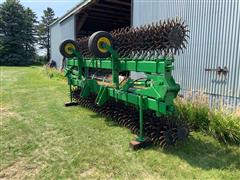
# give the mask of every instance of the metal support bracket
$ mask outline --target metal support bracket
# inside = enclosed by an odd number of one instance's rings
[[[139,104],[139,128],[140,126],[139,131],[139,135],[136,140],[140,142],[141,142],[145,141],[144,132],[144,108],[145,110],[144,105],[144,98],[143,96],[139,96],[138,98]]]
[[[119,58],[119,56],[117,52],[118,51],[116,51],[110,46],[109,45],[104,43],[103,46],[105,48],[109,51],[107,52],[110,52],[112,61],[112,81],[116,88],[117,89],[119,89],[119,72],[120,62],[118,58]]]

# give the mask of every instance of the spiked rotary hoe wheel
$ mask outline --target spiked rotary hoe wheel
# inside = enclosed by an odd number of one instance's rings
[[[174,55],[181,53],[186,46],[187,42],[188,34],[189,30],[187,28],[188,26],[184,24],[184,22],[177,18],[170,20],[164,21],[160,21],[154,24],[150,25],[146,25],[139,27],[127,27],[119,29],[114,30],[110,32],[111,36],[106,35],[111,41],[114,45],[114,48],[118,53],[120,57],[137,58],[153,58],[159,55],[175,54]],[[88,44],[95,35],[94,34],[89,37],[83,37],[78,39],[80,46],[80,50],[84,57],[91,57],[92,53],[91,48],[89,48]],[[103,34],[100,31],[99,34]]]

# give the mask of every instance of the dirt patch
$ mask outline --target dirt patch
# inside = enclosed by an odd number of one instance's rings
[[[81,177],[85,177],[90,176],[95,173],[96,169],[94,168],[90,169],[89,169],[85,171],[80,174]]]
[[[9,111],[9,109],[1,106],[0,109],[0,116],[2,121],[2,118],[11,117],[17,115],[14,113]]]
[[[0,127],[3,128],[4,128],[11,118],[21,119],[21,116],[18,114],[14,112],[11,112],[8,108],[1,106],[0,107]]]
[[[22,159],[24,160],[20,160],[13,163],[9,166],[1,170],[0,171],[0,180],[7,180],[14,179],[18,180],[19,179],[32,178],[36,176],[44,167],[42,164],[31,164],[29,161],[29,164],[26,160]]]

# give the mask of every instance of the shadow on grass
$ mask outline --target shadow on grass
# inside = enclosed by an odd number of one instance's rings
[[[215,140],[208,136],[206,136],[201,133],[194,133],[194,135],[191,135],[188,140],[184,143],[180,143],[175,146],[169,147],[162,152],[167,154],[176,156],[180,158],[188,163],[192,166],[207,170],[214,169],[240,169],[240,151],[236,152],[234,150],[238,148],[233,148],[233,146],[229,147],[227,145],[221,144]],[[108,127],[117,126],[122,127],[115,121],[110,118],[107,118],[98,114],[94,114],[94,115],[89,116],[94,119],[102,117],[105,118],[105,122]],[[151,150],[155,151],[159,154],[159,147],[153,145],[145,149],[146,151]]]
[[[123,126],[120,126],[117,122],[110,118],[108,118],[102,115],[98,114],[93,114],[95,115],[91,115],[89,116],[93,119],[100,118],[104,118],[104,120],[106,124],[106,125],[111,126],[116,126],[121,127]]]
[[[188,140],[183,144],[179,144],[174,147],[170,147],[164,151],[166,154],[170,154],[176,156],[177,156],[182,159],[189,163],[191,166],[195,166],[204,169],[208,170],[213,169],[239,169],[240,171],[240,152],[236,152],[235,149],[219,143],[215,141],[204,140],[205,138],[206,137],[202,137],[190,136]]]

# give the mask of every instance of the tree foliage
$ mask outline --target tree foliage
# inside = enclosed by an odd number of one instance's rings
[[[35,55],[35,49],[34,47],[36,40],[36,16],[34,12],[31,9],[23,7],[18,0],[7,0],[2,4],[0,6],[0,35],[1,33],[0,40],[0,65],[28,65],[32,63]]]
[[[47,53],[47,59],[49,62],[50,58],[50,27],[49,29],[50,24],[54,22],[56,20],[54,11],[49,6],[47,9],[42,12],[44,13],[38,26],[38,42],[40,46],[41,49],[46,49]]]

